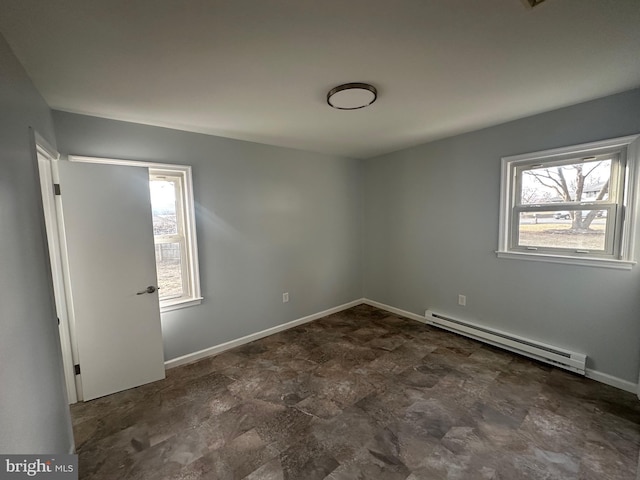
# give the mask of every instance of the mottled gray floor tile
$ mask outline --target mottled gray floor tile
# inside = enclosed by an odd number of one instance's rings
[[[404,335],[393,333],[386,333],[378,336],[369,341],[367,345],[371,348],[387,351],[392,351],[394,350],[408,341],[408,338]]]
[[[429,451],[429,454],[423,457],[419,464],[413,467],[414,474],[414,478],[423,479],[453,479],[464,478],[465,472],[467,473],[472,456],[468,454],[455,454],[442,445],[437,445]]]
[[[379,442],[377,436],[381,429],[379,424],[362,410],[356,407],[350,407],[338,415],[328,420],[317,420],[312,423],[310,432],[319,445],[341,463],[351,460],[356,452],[363,448],[376,448]]]
[[[477,428],[469,426],[454,426],[445,434],[440,443],[454,454],[461,455],[465,454],[470,455],[487,452],[488,448],[487,442],[479,435]]]
[[[342,412],[342,408],[335,402],[327,398],[314,395],[307,398],[295,405],[295,408],[307,415],[314,416],[320,418],[327,419],[339,414]]]
[[[285,480],[283,471],[282,466],[279,459],[275,458],[261,467],[256,470],[244,478],[243,480]]]
[[[524,479],[635,480],[640,442],[640,403],[634,395],[363,304],[208,358],[167,371],[167,379],[71,407],[81,479],[170,480],[308,480],[321,479],[344,480],[517,480]]]
[[[539,409],[534,407],[530,409],[526,417],[521,426],[520,430],[523,435],[530,440],[532,444],[555,451],[562,452],[566,451],[573,452],[585,451],[584,443],[589,431],[589,425],[576,423],[565,417],[552,412]]]
[[[384,336],[389,334],[388,328],[383,327],[379,325],[372,325],[370,326],[365,326],[347,334],[347,338],[355,339],[358,344],[365,344],[373,340]]]
[[[330,400],[343,408],[349,407],[358,401],[371,393],[380,389],[368,376],[350,372],[335,366],[331,369],[327,368],[321,370],[319,369],[314,372],[314,376],[310,380],[310,386],[316,394],[320,397]]]
[[[355,479],[370,480],[405,480],[411,473],[407,466],[397,457],[390,456],[373,453],[367,449],[359,449],[350,459],[345,461],[328,476],[326,480],[351,480]]]
[[[319,479],[323,479],[339,465],[338,461],[324,447],[314,436],[308,436],[296,444],[290,447],[280,455],[280,462],[285,480],[307,479],[312,480]]]
[[[263,439],[278,446],[281,451],[286,450],[289,445],[295,445],[303,442],[309,433],[311,427],[310,425],[314,418],[292,407],[288,407],[267,417],[264,421],[257,424],[256,429]]]
[[[438,383],[431,388],[422,390],[424,395],[437,398],[446,403],[456,404],[462,407],[469,409],[476,403],[483,398],[483,394],[492,383],[481,377],[474,377],[458,371],[454,371],[444,376]]]

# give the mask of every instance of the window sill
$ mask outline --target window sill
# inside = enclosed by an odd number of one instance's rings
[[[203,297],[195,297],[197,298],[182,299],[184,300],[174,301],[170,303],[161,304],[160,308],[160,312],[163,313],[193,306],[198,305],[202,303]]]
[[[638,262],[633,261],[609,259],[593,257],[577,257],[547,254],[506,251],[497,251],[496,253],[498,258],[505,258],[554,263],[567,264],[583,266],[629,270]]]

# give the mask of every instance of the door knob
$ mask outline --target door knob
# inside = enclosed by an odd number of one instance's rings
[[[148,286],[145,290],[138,292],[137,291],[137,295],[142,295],[148,293],[150,294],[155,292],[158,288],[157,288],[154,286]]]

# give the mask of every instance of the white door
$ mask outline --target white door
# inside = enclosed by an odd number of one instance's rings
[[[156,272],[148,168],[60,161],[59,166],[61,191],[73,311],[80,369],[82,398],[88,400],[165,378],[164,363]]]

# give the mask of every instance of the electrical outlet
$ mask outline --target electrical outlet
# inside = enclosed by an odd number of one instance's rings
[[[458,297],[458,304],[461,306],[466,306],[466,296],[464,295],[459,294]]]
[[[285,303],[289,302],[289,294],[290,293],[286,292],[282,294],[282,302]]]

